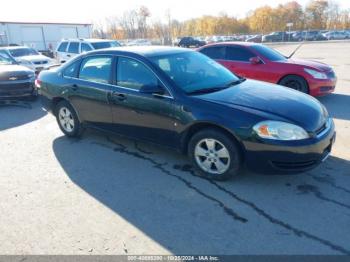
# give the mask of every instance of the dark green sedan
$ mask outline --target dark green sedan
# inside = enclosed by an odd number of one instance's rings
[[[200,174],[210,179],[224,180],[236,175],[244,165],[263,173],[299,173],[314,168],[329,156],[335,137],[334,125],[325,108],[316,99],[296,91],[280,86],[267,83],[239,78],[224,67],[202,54],[188,49],[151,46],[147,47],[123,47],[90,52],[77,57],[63,66],[45,71],[40,73],[37,83],[44,106],[54,114],[63,133],[70,137],[79,136],[86,126],[111,131],[129,137],[148,141],[173,148],[187,154]]]

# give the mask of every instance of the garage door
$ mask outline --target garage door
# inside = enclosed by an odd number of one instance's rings
[[[22,44],[28,46],[32,47],[38,50],[45,50],[45,44],[43,36],[43,32],[42,27],[37,26],[29,27],[26,26],[21,28],[22,34]]]
[[[62,27],[61,30],[61,38],[63,39],[76,38],[78,37],[77,32],[77,28],[75,27]]]

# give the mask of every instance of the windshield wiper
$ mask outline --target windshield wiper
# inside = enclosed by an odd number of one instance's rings
[[[241,83],[245,81],[247,79],[243,78],[239,78],[238,80],[231,81],[228,83],[222,86],[213,87],[209,88],[200,89],[189,92],[186,93],[189,95],[202,94],[214,92],[220,91],[226,89],[230,87]]]
[[[228,87],[215,87],[211,88],[208,88],[200,89],[189,92],[186,93],[189,95],[203,94],[208,93],[220,91],[227,88]]]
[[[229,87],[230,87],[241,83],[245,81],[247,79],[243,78],[239,78],[238,80],[231,81],[224,86]]]

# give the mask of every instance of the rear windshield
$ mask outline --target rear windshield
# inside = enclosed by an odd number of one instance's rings
[[[263,56],[270,60],[271,61],[282,61],[286,60],[286,57],[281,54],[275,50],[263,45],[253,45],[252,48]]]
[[[90,44],[95,48],[93,49],[102,49],[106,48],[117,47],[122,46],[116,41],[105,41],[103,42],[95,42]]]

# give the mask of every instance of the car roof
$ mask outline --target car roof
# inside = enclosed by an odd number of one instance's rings
[[[234,46],[232,45],[245,46],[253,46],[260,45],[262,44],[251,42],[222,42],[218,43],[214,43],[203,46],[203,47],[216,46],[227,46],[231,45]]]
[[[106,39],[90,38],[73,38],[71,39],[62,39],[61,43],[62,42],[87,42],[92,43],[99,42],[103,42],[118,41],[116,40],[110,39]]]
[[[178,53],[191,52],[192,50],[184,48],[177,47],[157,46],[125,46],[121,47],[118,47],[103,49],[92,51],[88,53],[91,54],[119,54],[123,53],[128,54],[135,54],[146,57],[151,57],[165,55],[169,55]]]

